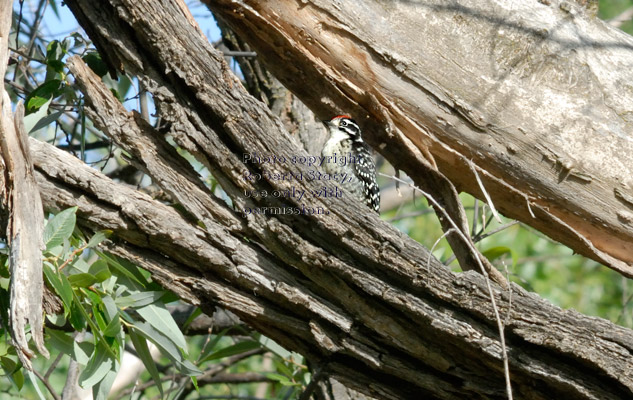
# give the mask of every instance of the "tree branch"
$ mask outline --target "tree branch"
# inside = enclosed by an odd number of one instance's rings
[[[585,12],[583,8],[568,2],[459,0],[455,2],[395,0],[389,3],[367,0],[347,4],[343,13],[335,1],[266,0],[206,1],[208,7],[256,50],[265,66],[318,115],[330,115],[343,109],[359,118],[367,138],[395,167],[408,173],[420,188],[435,195],[437,188],[420,170],[422,154],[459,188],[483,200],[484,196],[469,165],[473,164],[496,208],[504,214],[527,224],[581,253],[629,277],[633,277],[633,180],[633,156],[632,127],[627,115],[633,109],[631,88],[619,84],[631,80],[633,39]]]

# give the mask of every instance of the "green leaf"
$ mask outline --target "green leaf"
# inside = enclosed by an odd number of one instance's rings
[[[27,132],[31,133],[39,130],[58,120],[60,116],[65,112],[61,111],[56,111],[39,119],[36,123],[31,129],[27,129]],[[40,107],[39,111],[30,115],[37,115],[41,110],[47,107]],[[46,103],[51,104],[52,98]]]
[[[46,277],[48,281],[55,291],[60,297],[67,313],[70,312],[72,303],[72,288],[66,277],[62,274],[59,274],[54,266],[46,262],[45,261],[43,270]]]
[[[112,272],[116,275],[123,276],[139,284],[143,288],[148,287],[148,282],[136,266],[126,260],[120,259],[116,257],[106,253],[95,250],[96,254],[102,259],[106,261],[111,268],[112,266]]]
[[[73,292],[73,300],[71,304],[70,311],[68,317],[69,322],[74,329],[78,331],[85,329],[86,323],[90,324],[92,329],[95,330],[96,326],[92,327],[94,324],[89,318],[80,301]],[[99,333],[97,332],[93,332],[94,334]]]
[[[62,327],[67,323],[67,319],[63,313],[61,314],[56,314],[52,315],[47,313],[46,317],[52,324],[58,327]]]
[[[162,353],[175,363],[177,369],[184,374],[189,375],[196,375],[201,374],[200,370],[188,360],[184,359],[180,350],[171,339],[167,337],[147,323],[137,321],[132,323],[133,328],[135,328],[139,334],[152,342],[160,349]]]
[[[97,280],[95,276],[89,273],[79,273],[68,276],[68,280],[73,287],[89,287],[95,284]]]
[[[106,345],[97,341],[94,352],[85,368],[79,377],[79,383],[82,388],[87,389],[93,386],[102,380],[110,370],[114,368],[114,363],[107,349]]]
[[[202,314],[202,310],[198,307],[196,307],[186,320],[183,325],[182,331],[186,333],[190,325],[198,316]]]
[[[284,359],[288,359],[292,358],[299,359],[301,356],[297,354],[296,355],[289,351],[284,348],[271,339],[263,335],[259,335],[257,339],[264,347],[280,357]]]
[[[111,277],[111,273],[109,269],[106,261],[99,259],[91,265],[88,271],[88,273],[92,274],[95,278],[97,282],[102,282]]]
[[[107,337],[115,337],[119,335],[121,331],[121,324],[117,314],[116,318],[111,319],[111,320],[108,324],[103,331],[103,335]]]
[[[47,52],[46,57],[47,61],[50,60],[58,60],[62,58],[65,51],[60,41],[56,40],[51,40],[47,46]]]
[[[493,261],[507,254],[511,256],[513,261],[511,266],[515,266],[518,258],[517,254],[511,249],[507,247],[503,246],[498,246],[485,250],[482,254],[491,261]]]
[[[275,357],[273,361],[273,362],[275,366],[276,370],[280,372],[286,376],[294,376],[293,372],[286,364],[283,360],[283,359]]]
[[[151,355],[146,339],[141,336],[137,333],[135,329],[130,329],[129,332],[130,338],[139,357],[143,363],[150,374],[161,394],[161,397],[164,397],[163,389],[161,383],[160,376],[156,364]]]
[[[45,82],[32,91],[26,98],[25,101],[26,110],[29,114],[35,111],[52,99],[60,95],[61,80],[57,79],[52,79]]]
[[[204,347],[200,355],[199,356],[199,360],[204,360],[215,348],[218,343],[231,328],[230,327],[224,329],[216,335],[215,335],[213,339],[208,342]],[[201,362],[202,361],[197,362],[200,364]]]
[[[46,332],[49,336],[48,344],[53,348],[67,355],[72,356],[74,352],[74,339],[67,334],[63,332],[53,329],[47,328]]]
[[[142,316],[145,321],[152,325],[156,329],[168,337],[187,354],[187,344],[183,335],[170,313],[166,308],[164,304],[159,303],[155,303],[137,309],[138,314]]]
[[[82,57],[83,61],[92,69],[94,73],[101,77],[105,76],[108,72],[108,68],[98,52],[89,52]]]
[[[122,75],[119,77],[119,81],[116,90],[118,97],[122,102],[130,90],[131,87],[132,89],[133,84],[129,77],[126,75]]]
[[[59,20],[60,20],[60,16],[57,4],[55,0],[49,0],[49,3],[51,8],[58,19]]]
[[[14,361],[10,358],[2,356],[0,359],[0,364],[5,373],[10,379],[17,389],[18,391],[21,390],[24,384],[24,376],[20,368],[19,364]]]
[[[239,342],[235,344],[221,349],[217,351],[210,354],[200,361],[200,363],[231,356],[244,353],[251,350],[260,348],[262,346],[259,342],[251,340],[244,340],[246,341]]]
[[[150,291],[148,292],[140,292],[132,294],[128,296],[124,296],[118,297],[115,300],[116,305],[121,308],[125,308],[129,307],[140,308],[146,306],[155,302],[161,298],[166,293],[163,291]]]
[[[94,345],[89,342],[80,342],[74,341],[73,346],[73,358],[80,364],[84,366],[88,364],[90,357],[89,355],[94,352]]]
[[[107,400],[108,395],[117,375],[118,369],[118,363],[114,363],[116,364],[115,370],[110,370],[106,373],[105,377],[94,386],[93,387],[93,396],[94,400]]]
[[[108,236],[112,234],[112,230],[103,230],[105,231],[100,231],[95,233],[89,241],[86,246],[86,247],[90,248],[95,247],[108,237]]]
[[[69,239],[75,226],[76,220],[76,215],[77,207],[75,206],[62,211],[49,221],[44,230],[44,240],[47,250],[62,244],[64,241]]]
[[[84,259],[79,257],[75,257],[72,262],[68,264],[65,268],[65,272],[67,276],[74,274],[83,273],[89,273],[90,266],[86,263]],[[69,249],[65,251],[65,255],[70,253],[70,246]]]
[[[89,362],[89,358],[88,354],[91,354],[94,350],[94,346],[88,342],[83,342],[79,343],[68,334],[58,330],[47,328],[46,331],[49,337],[47,344],[51,347],[69,356],[80,364],[85,365]]]
[[[279,374],[273,373],[269,373],[265,375],[268,378],[278,382],[279,383],[284,386],[298,386],[301,384],[290,381],[288,377]]]
[[[47,97],[33,96],[28,99],[28,100],[26,108],[28,113],[35,111],[39,109],[46,104],[52,101],[53,96]]]
[[[43,394],[39,385],[39,380],[32,371],[26,370],[27,375],[29,378],[40,400],[46,400],[46,398]]]
[[[40,108],[34,113],[25,116],[24,119],[25,130],[29,133],[36,131],[35,127],[42,119],[47,118],[48,114],[48,110],[51,102],[52,102],[52,96],[47,102],[40,106]]]
[[[109,320],[111,320],[115,318],[119,319],[119,311],[113,298],[109,295],[106,295],[102,297],[102,301],[104,309],[105,314]]]
[[[47,66],[53,71],[57,73],[62,73],[65,66],[64,62],[60,60],[54,60],[50,59],[52,60],[47,60]]]

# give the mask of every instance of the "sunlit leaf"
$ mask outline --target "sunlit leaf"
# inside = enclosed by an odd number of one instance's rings
[[[26,113],[29,114],[37,110],[53,98],[54,98],[60,95],[61,80],[57,79],[52,79],[45,82],[29,93],[25,100]]]
[[[49,221],[45,227],[44,232],[44,242],[48,250],[63,243],[63,241],[68,239],[72,233],[76,222],[76,215],[77,207],[75,206],[62,211]]]
[[[137,312],[150,324],[156,329],[168,337],[187,354],[187,345],[183,335],[170,313],[162,303],[154,303],[137,309]]]
[[[103,379],[109,371],[113,369],[114,363],[109,353],[106,348],[107,345],[97,342],[94,352],[85,368],[80,375],[78,381],[80,386],[85,389],[90,388]]]

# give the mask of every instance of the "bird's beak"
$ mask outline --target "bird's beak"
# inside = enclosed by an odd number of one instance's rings
[[[326,126],[324,127],[328,128],[336,125],[330,120],[322,120],[322,123]]]

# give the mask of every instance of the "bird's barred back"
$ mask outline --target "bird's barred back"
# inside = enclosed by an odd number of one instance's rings
[[[322,151],[322,156],[330,156],[334,153],[343,154],[349,152],[355,158],[355,164],[342,167],[334,165],[325,165],[326,169],[330,169],[334,172],[343,172],[352,174],[357,178],[340,186],[353,196],[364,202],[371,208],[379,213],[380,205],[379,187],[376,182],[376,170],[374,162],[369,149],[362,139],[360,129],[357,123],[347,115],[339,115],[328,121],[323,121],[329,131],[330,136]]]

